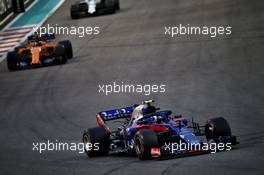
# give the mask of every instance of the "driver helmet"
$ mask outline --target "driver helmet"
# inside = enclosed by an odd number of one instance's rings
[[[42,44],[38,42],[33,42],[32,45],[34,47],[40,46]]]
[[[40,36],[39,32],[34,32],[34,36],[37,38],[41,37]]]
[[[139,105],[135,107],[132,113],[132,118],[134,119],[138,119],[142,118],[144,114],[143,113],[143,109],[145,105]]]

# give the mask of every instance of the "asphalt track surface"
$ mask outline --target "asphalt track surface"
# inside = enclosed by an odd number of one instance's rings
[[[66,65],[27,70],[16,72],[0,71],[0,174],[17,174],[21,175],[36,174],[95,174],[99,175],[114,174],[189,174],[217,175],[228,174],[260,174],[264,174],[264,156],[263,152],[264,140],[264,62],[263,58],[264,40],[264,2],[255,0],[187,0],[183,1],[177,0],[121,0],[121,10],[117,14],[77,20],[69,20],[69,8],[72,1],[67,1],[46,23],[66,26],[99,26],[101,30],[101,35],[82,38],[74,36],[63,36],[58,39],[69,39],[73,42],[75,58],[69,61]],[[64,142],[79,142],[84,129],[96,125],[95,116],[98,111],[120,107],[140,102],[151,97],[157,101],[157,105],[164,109],[171,109],[177,114],[182,114],[186,116],[194,116],[199,122],[205,122],[208,118],[221,115],[226,117],[230,123],[233,134],[237,135],[241,144],[231,151],[214,154],[159,161],[139,161],[136,157],[116,156],[110,156],[98,158],[87,158],[84,154],[68,151],[39,153],[33,150],[32,142],[44,142],[48,139],[53,141],[58,140]],[[171,38],[164,35],[164,26],[181,24],[200,25],[231,25],[233,34],[229,37],[212,38],[197,36],[187,36]],[[137,84],[167,84],[165,94],[158,93],[147,96],[129,93],[115,94],[106,96],[98,92],[98,84],[108,84],[114,81],[120,81]]]

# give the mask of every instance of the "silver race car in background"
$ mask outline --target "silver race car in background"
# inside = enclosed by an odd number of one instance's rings
[[[116,11],[121,9],[120,8],[119,0],[78,0],[76,3],[71,6],[71,18],[73,19],[77,19],[81,17],[90,16],[95,16],[103,14],[112,14],[116,12]]]

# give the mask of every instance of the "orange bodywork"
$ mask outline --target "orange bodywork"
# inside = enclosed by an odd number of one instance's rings
[[[32,59],[31,64],[41,64],[40,60],[41,48],[42,47],[32,47],[31,49],[30,47],[31,56],[32,54]]]
[[[38,46],[36,46],[32,43],[29,42],[26,46],[25,48],[20,48],[18,51],[19,55],[22,56],[25,54],[30,54],[31,56],[31,64],[34,65],[41,64],[41,62],[40,58],[43,56],[49,56],[50,54],[50,50],[53,50],[57,45],[57,44],[53,42],[41,41],[40,41]]]

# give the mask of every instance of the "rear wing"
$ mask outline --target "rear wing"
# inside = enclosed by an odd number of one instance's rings
[[[55,39],[55,34],[51,34],[45,33],[47,34],[43,34],[39,37],[34,35],[29,36],[28,39],[29,42],[33,42],[44,41],[51,40]]]
[[[53,34],[45,33],[47,34],[42,34],[40,38],[41,41],[52,40],[56,39],[55,38],[55,34],[51,33]]]
[[[104,122],[105,121],[115,120],[118,119],[125,118],[129,117],[132,113],[134,108],[133,106],[130,106],[128,107],[117,109],[107,111],[99,112],[99,114],[98,114]]]

